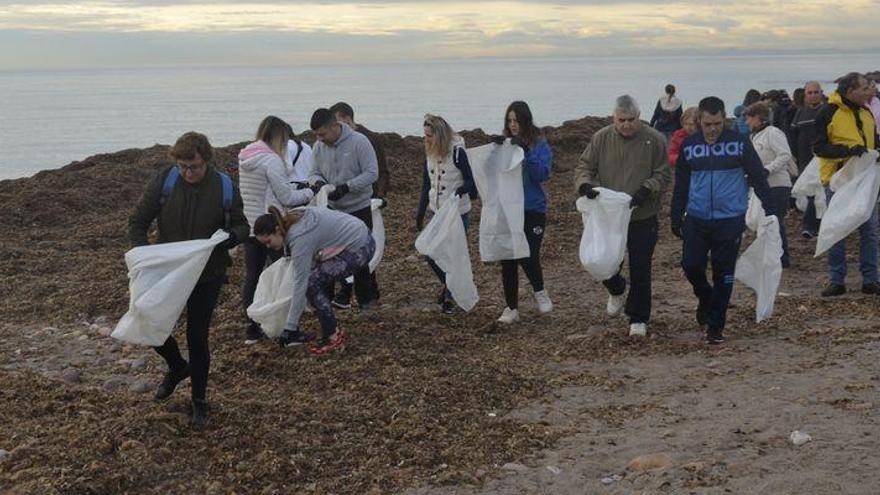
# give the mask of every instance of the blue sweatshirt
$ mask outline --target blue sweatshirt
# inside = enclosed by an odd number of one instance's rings
[[[680,225],[685,211],[689,217],[704,220],[715,220],[737,217],[745,214],[748,208],[749,186],[753,187],[768,216],[776,214],[770,206],[767,173],[749,138],[729,129],[725,129],[714,144],[707,144],[701,131],[685,138],[675,170],[675,181],[671,209],[671,220],[673,225]]]
[[[542,183],[548,180],[551,172],[553,159],[551,149],[545,138],[541,138],[525,155],[522,168],[524,193],[524,209],[531,212],[546,213],[547,207],[547,198]]]

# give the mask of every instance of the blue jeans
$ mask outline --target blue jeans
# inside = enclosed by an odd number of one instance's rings
[[[860,236],[860,255],[859,266],[862,277],[863,284],[877,283],[878,279],[878,248],[877,239],[878,211],[875,203],[870,219],[858,228]],[[844,238],[828,250],[828,267],[831,284],[845,285],[847,269],[846,258],[846,241]],[[826,185],[826,197],[829,204],[833,193]]]

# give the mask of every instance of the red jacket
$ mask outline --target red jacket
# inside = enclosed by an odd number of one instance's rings
[[[673,133],[669,143],[668,154],[670,167],[674,168],[678,159],[683,141],[688,136],[687,132],[684,128],[680,128]]]

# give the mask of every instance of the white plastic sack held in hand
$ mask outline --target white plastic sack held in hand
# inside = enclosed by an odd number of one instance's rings
[[[372,225],[372,236],[376,244],[376,248],[373,256],[369,263],[370,273],[374,272],[381,261],[384,254],[386,236],[385,233],[384,222],[381,211],[383,200],[374,197],[371,201]]]
[[[479,298],[473,278],[472,269],[465,230],[458,210],[459,198],[455,195],[451,195],[444,203],[416,239],[415,246],[418,252],[431,258],[446,275],[446,285],[456,303],[466,311],[470,311],[476,304]]]
[[[877,152],[873,150],[849,160],[844,167],[833,175],[830,186],[836,188],[821,223],[817,241],[815,256],[819,256],[857,229],[870,218],[872,213],[877,206],[878,192],[880,188],[880,166],[876,165]]]
[[[161,346],[170,335],[214,248],[229,237],[228,233],[218,229],[210,238],[137,247],[128,251],[125,256],[129,279],[130,303],[128,312],[120,319],[111,336],[126,342],[154,347]]]
[[[255,292],[253,302],[247,309],[248,316],[259,324],[264,334],[271,339],[275,339],[280,336],[286,323],[293,295],[293,273],[291,261],[292,257],[282,257],[261,273]]]
[[[746,213],[745,222],[747,227],[751,230],[756,232],[766,217],[764,209],[760,200],[752,188],[750,187],[748,208]]]
[[[768,318],[772,315],[774,304],[782,273],[781,258],[783,251],[777,216],[773,215],[764,218],[757,231],[757,237],[736,262],[735,271],[735,277],[756,292],[756,321],[760,322]]]
[[[814,204],[816,211],[816,217],[821,220],[826,210],[826,201],[824,188],[820,180],[819,159],[814,157],[797,179],[791,190],[791,196],[797,199],[796,203],[799,210],[805,211],[807,204],[806,198],[811,196],[814,197]]]
[[[467,149],[468,158],[482,203],[479,245],[481,259],[488,262],[529,257],[530,252],[524,230],[524,195],[522,179],[522,163],[524,156],[522,148],[507,143],[500,145],[491,143],[480,147]]]
[[[308,206],[328,208],[328,193],[335,191],[335,185],[331,184],[325,184],[312,199]]]
[[[629,224],[632,211],[630,207],[631,196],[625,193],[597,187],[599,195],[594,199],[579,197],[576,203],[577,208],[582,214],[584,228],[579,249],[580,262],[595,280],[604,281],[617,274],[625,255]]]

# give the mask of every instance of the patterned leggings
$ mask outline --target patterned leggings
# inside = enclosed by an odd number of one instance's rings
[[[342,281],[367,265],[375,252],[375,242],[371,236],[366,244],[355,250],[346,250],[327,260],[317,263],[310,273],[306,294],[307,300],[315,308],[322,330],[322,336],[325,340],[336,332],[336,320],[327,291],[334,283]]]

